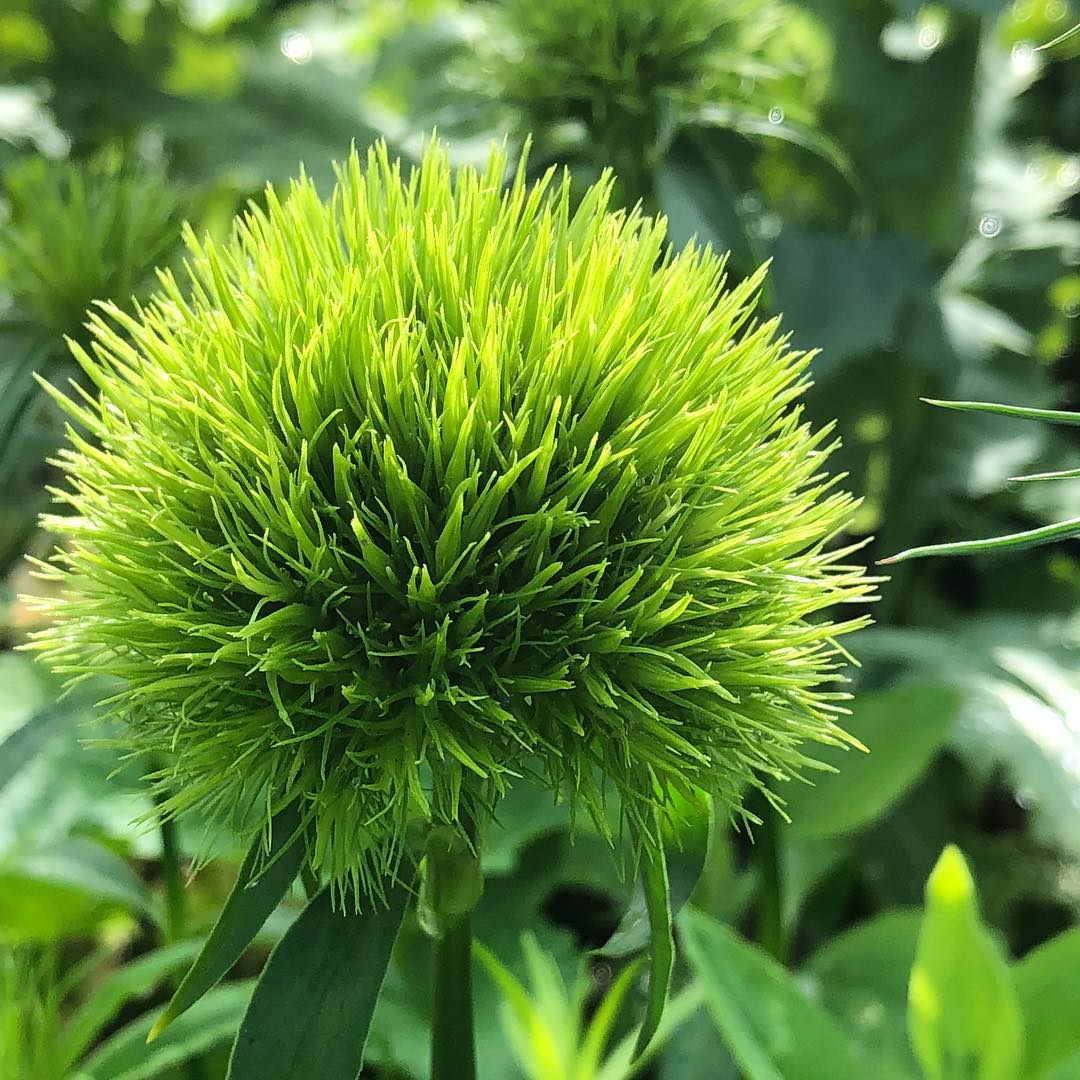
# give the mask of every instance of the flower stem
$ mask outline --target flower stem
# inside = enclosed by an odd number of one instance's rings
[[[475,1080],[476,1071],[472,981],[472,937],[470,916],[466,913],[448,927],[434,945],[435,966],[434,1009],[432,1040],[432,1080]]]
[[[757,900],[755,936],[761,947],[782,963],[786,963],[788,951],[787,931],[784,925],[783,907],[782,839],[779,833],[779,828],[782,822],[774,807],[766,805],[761,813],[762,823],[756,830],[756,853],[761,876],[761,882]]]
[[[180,941],[186,934],[187,909],[183,878],[177,825],[174,818],[162,816],[160,822],[162,872],[165,896],[165,916],[164,944]],[[208,1074],[202,1058],[194,1057],[185,1062],[183,1071],[188,1080],[207,1080]]]
[[[162,870],[165,898],[166,919],[165,936],[167,942],[174,942],[182,939],[186,931],[186,901],[180,863],[180,856],[176,822],[171,818],[163,818],[160,823],[160,830],[162,849]]]

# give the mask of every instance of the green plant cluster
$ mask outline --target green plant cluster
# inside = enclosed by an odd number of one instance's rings
[[[312,832],[311,865],[360,897],[379,893],[400,862],[411,818],[484,828],[527,757],[544,785],[606,829],[610,783],[636,836],[653,838],[656,804],[706,791],[735,814],[745,791],[805,770],[805,739],[839,743],[836,638],[866,621],[818,617],[870,591],[846,548],[832,543],[854,508],[823,471],[830,433],[808,429],[794,408],[808,356],[789,351],[773,320],[752,321],[758,277],[722,292],[722,262],[705,250],[665,254],[662,225],[634,214],[609,214],[606,182],[572,209],[567,181],[526,185],[523,166],[504,191],[505,155],[493,154],[484,173],[463,170],[452,180],[445,152],[432,143],[418,169],[403,177],[383,148],[349,159],[325,205],[308,181],[243,218],[227,246],[190,237],[189,283],[169,279],[135,319],[109,307],[92,321],[93,353],[76,352],[97,394],[79,405],[54,392],[82,431],[61,454],[72,512],[48,520],[68,542],[55,559],[57,592],[36,645],[56,670],[83,676],[106,672],[123,680],[116,699],[139,752],[172,762],[160,778],[170,812],[196,806],[244,831],[295,800]]]

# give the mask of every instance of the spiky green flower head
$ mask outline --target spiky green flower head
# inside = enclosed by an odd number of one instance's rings
[[[172,280],[134,319],[109,305],[93,318],[93,355],[76,350],[98,393],[70,409],[80,428],[63,454],[72,514],[49,521],[66,542],[48,570],[62,586],[51,627],[35,643],[56,667],[76,676],[108,671],[123,681],[115,700],[136,750],[166,760],[172,810],[194,806],[253,831],[278,807],[294,801],[308,822],[310,862],[360,897],[396,868],[416,818],[482,830],[501,794],[518,781],[544,784],[607,827],[604,799],[613,791],[638,835],[652,837],[659,804],[710,791],[735,813],[746,786],[791,776],[806,764],[805,741],[840,742],[837,638],[862,620],[833,621],[828,612],[867,593],[867,580],[831,545],[854,505],[823,472],[831,435],[808,429],[796,407],[808,359],[753,314],[760,276],[725,291],[722,261],[705,249],[666,250],[663,221],[609,209],[610,178],[572,209],[567,179],[525,183],[523,162],[507,187],[505,154],[494,150],[485,171],[451,172],[445,151],[433,143],[407,176],[381,146],[347,162],[327,203],[306,178],[244,215],[224,245],[189,237],[189,282]]]

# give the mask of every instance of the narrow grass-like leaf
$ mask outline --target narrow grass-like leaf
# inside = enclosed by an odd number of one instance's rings
[[[643,855],[640,874],[643,884],[650,929],[649,961],[650,965],[647,1001],[645,1014],[636,1044],[636,1054],[641,1054],[648,1046],[658,1029],[667,999],[674,963],[674,943],[672,929],[672,915],[667,864],[662,846],[658,851],[650,846]]]
[[[981,540],[955,542],[915,547],[880,560],[879,564],[894,564],[910,559],[934,556],[961,555],[1031,547],[1080,535],[1080,518],[1073,518],[1066,521],[1019,532]]]
[[[148,1041],[155,1040],[169,1024],[213,987],[238,960],[288,890],[298,873],[304,850],[299,832],[300,818],[295,806],[290,805],[274,816],[269,851],[264,850],[263,838],[259,836],[245,858],[236,882],[216,922],[192,967],[184,977],[166,1008],[149,1032]]]
[[[1080,425],[1080,412],[1064,410],[1056,410],[1033,408],[991,402],[957,401],[922,398],[925,403],[952,410],[996,414],[1026,419],[1073,425]]]
[[[228,1080],[296,1080],[301,1077],[322,1080],[354,1080],[361,1070],[368,1030],[409,896],[403,885],[396,884],[386,892],[385,906],[374,906],[363,912],[334,910],[330,885],[322,888],[274,949],[262,974],[240,1028],[229,1064]]]
[[[1075,35],[1080,32],[1080,23],[1077,24],[1051,40],[1037,47],[1034,51],[1043,51],[1054,47],[1070,39]]]

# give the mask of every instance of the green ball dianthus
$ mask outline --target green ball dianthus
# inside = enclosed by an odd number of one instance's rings
[[[722,261],[706,249],[667,250],[662,221],[609,209],[610,178],[573,207],[565,177],[527,185],[521,165],[507,187],[505,154],[494,151],[485,171],[452,169],[435,143],[405,177],[382,146],[347,161],[327,202],[306,178],[248,211],[225,244],[189,237],[188,282],[163,274],[161,291],[133,317],[108,304],[92,318],[93,352],[75,351],[96,392],[66,405],[75,423],[62,458],[71,513],[48,520],[65,542],[44,572],[58,581],[50,626],[34,643],[54,666],[76,677],[106,672],[121,680],[111,707],[123,716],[132,748],[158,763],[173,812],[192,807],[255,834],[277,808],[295,802],[307,823],[308,859],[341,889],[367,895],[397,867],[415,819],[483,828],[503,792],[525,774],[592,814],[605,830],[605,790],[614,789],[629,824],[647,838],[668,799],[712,793],[735,815],[747,788],[790,777],[808,764],[805,741],[842,742],[838,637],[864,618],[834,619],[835,605],[864,598],[872,586],[834,539],[850,520],[854,501],[823,471],[832,436],[805,424],[797,405],[809,356],[790,350],[774,319],[754,319],[760,275],[725,291]]]

